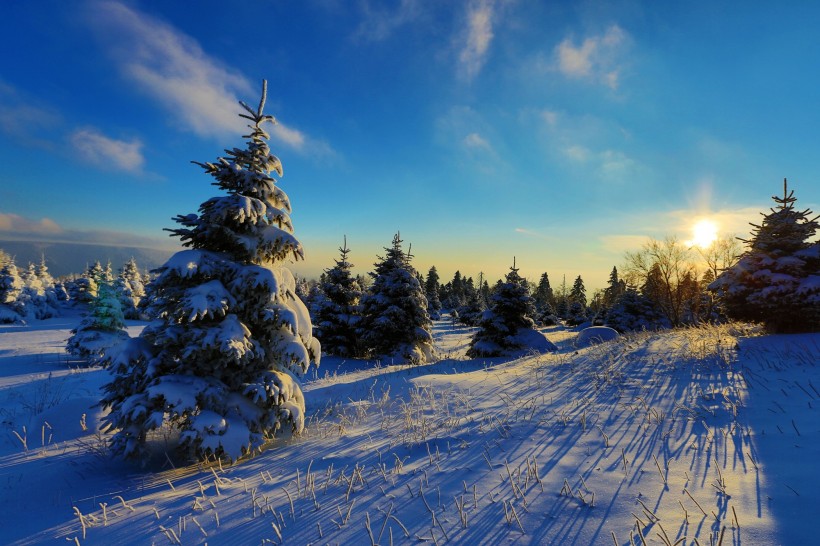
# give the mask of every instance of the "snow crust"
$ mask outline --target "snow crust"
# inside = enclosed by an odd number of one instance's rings
[[[595,346],[580,347],[580,333],[557,326],[538,332],[558,350],[505,357],[467,359],[464,354],[475,329],[436,321],[432,339],[445,360],[425,365],[377,365],[371,361],[326,356],[322,371],[299,383],[291,374],[274,370],[246,383],[248,396],[221,395],[219,384],[204,379],[199,392],[223,398],[224,411],[202,410],[191,425],[209,447],[228,449],[257,440],[247,418],[268,398],[279,398],[282,427],[304,431],[298,438],[275,438],[267,449],[238,465],[188,465],[166,456],[169,442],[180,441],[159,430],[152,438],[152,455],[140,464],[124,464],[106,454],[101,409],[92,405],[108,375],[104,369],[66,367],[61,343],[81,318],[74,316],[0,327],[0,414],[5,434],[0,436],[0,466],[9,485],[0,495],[0,512],[9,524],[0,526],[1,544],[73,543],[75,538],[83,545],[173,543],[210,543],[369,543],[367,521],[377,543],[411,543],[432,535],[441,543],[474,544],[612,544],[627,545],[638,533],[634,513],[644,522],[639,531],[653,544],[663,532],[684,545],[716,543],[723,532],[725,544],[810,544],[815,540],[814,513],[820,502],[820,477],[815,470],[820,440],[815,431],[820,403],[820,334],[764,335],[736,324],[626,335]],[[180,410],[191,404],[189,377],[179,376],[153,389]],[[145,323],[130,322],[127,350],[138,355],[144,350],[136,336]]]

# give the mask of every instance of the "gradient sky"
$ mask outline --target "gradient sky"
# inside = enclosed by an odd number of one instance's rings
[[[263,78],[270,81],[267,111],[280,121],[271,146],[285,165],[281,186],[291,197],[296,234],[305,247],[307,261],[294,270],[311,276],[332,265],[345,233],[357,272],[367,272],[398,229],[416,257],[414,264],[424,273],[434,263],[446,280],[455,272],[498,279],[515,258],[522,274],[534,280],[547,270],[554,286],[581,273],[589,289],[603,286],[612,267],[649,237],[676,235],[685,241],[696,218],[713,217],[723,232],[744,235],[788,177],[801,207],[820,208],[818,136],[820,129],[820,2],[713,2],[371,1],[367,0],[110,2],[3,2],[0,14],[0,236],[168,247],[174,243],[161,229],[175,226],[171,217],[192,212],[216,191],[192,160],[209,161],[244,141],[237,99],[256,104]]]

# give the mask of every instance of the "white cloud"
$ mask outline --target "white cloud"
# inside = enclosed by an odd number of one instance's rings
[[[34,103],[31,98],[21,96],[17,89],[0,81],[0,131],[14,138],[18,141],[44,148],[53,148],[52,143],[40,136],[56,129],[56,125],[60,124],[62,120],[60,115],[48,108]]]
[[[493,151],[492,147],[488,141],[479,134],[475,132],[472,132],[465,137],[461,142],[468,148],[475,149],[479,149],[489,151]]]
[[[600,169],[603,175],[610,177],[614,176],[617,177],[627,174],[631,171],[635,170],[638,166],[636,162],[621,151],[613,150],[605,150],[597,155],[600,162]]]
[[[70,136],[70,141],[75,150],[85,161],[104,168],[136,172],[140,172],[144,163],[144,158],[142,154],[142,143],[138,140],[126,141],[114,139],[106,136],[94,129],[79,129]]]
[[[592,156],[592,152],[584,146],[577,145],[573,145],[565,148],[563,150],[564,155],[571,160],[578,162],[583,163],[587,162]]]
[[[641,166],[634,160],[621,151],[608,149],[596,152],[582,145],[575,144],[562,149],[564,156],[576,163],[593,165],[601,178],[609,180],[622,180],[631,173],[640,170]]]
[[[541,239],[548,240],[556,240],[556,236],[547,234],[537,231],[525,228],[518,227],[514,229],[515,232],[525,236]]]
[[[0,213],[0,231],[5,231],[19,233],[46,234],[57,234],[63,232],[62,228],[55,222],[48,218],[43,218],[39,220],[28,219],[16,214],[8,213]]]
[[[162,250],[173,248],[179,248],[177,242],[166,237],[156,237],[109,230],[80,230],[65,228],[49,218],[35,219],[23,217],[17,214],[0,212],[0,236],[3,240],[18,241],[62,242],[69,243],[122,246],[157,249]]]
[[[617,25],[611,25],[603,34],[587,37],[577,46],[572,39],[567,38],[557,45],[554,53],[556,58],[558,71],[571,78],[579,78],[590,79],[613,89],[618,89],[621,70],[621,60],[622,54],[629,42],[629,35]]]
[[[492,123],[488,122],[481,113],[468,106],[454,106],[444,115],[435,120],[435,135],[434,139],[437,145],[454,152],[453,158],[469,169],[476,169],[485,174],[498,175],[502,172],[509,172],[510,166],[504,159],[504,141],[499,135]]]
[[[101,37],[125,78],[133,82],[167,109],[183,124],[202,137],[233,135],[244,129],[244,121],[238,117],[238,96],[248,100],[259,95],[259,86],[251,82],[242,74],[208,55],[197,41],[164,22],[117,2],[105,1],[94,4],[94,11],[88,18],[90,24]],[[318,144],[317,149],[330,149],[326,144],[314,141],[302,132],[292,127],[280,125],[270,131],[272,136],[287,146],[300,151],[313,151],[312,144]]]
[[[402,0],[399,6],[393,11],[379,7],[375,7],[369,2],[365,1],[360,4],[363,14],[363,20],[355,32],[354,37],[370,41],[381,41],[386,39],[397,29],[417,19],[421,12],[418,0]]]
[[[544,110],[540,112],[541,119],[550,127],[555,127],[558,122],[558,118],[559,116],[557,112],[550,110]]]
[[[493,19],[496,11],[493,0],[475,0],[468,5],[467,16],[466,40],[459,54],[460,67],[463,74],[467,79],[471,79],[479,73],[484,63],[486,55],[493,37]]]
[[[646,166],[623,151],[624,146],[628,148],[631,138],[630,133],[618,124],[611,121],[588,115],[573,116],[566,113],[547,109],[542,110],[527,110],[521,114],[528,120],[534,120],[539,124],[544,140],[545,147],[557,158],[566,160],[575,165],[591,171],[600,179],[610,182],[626,182],[638,175],[645,174],[648,170]]]

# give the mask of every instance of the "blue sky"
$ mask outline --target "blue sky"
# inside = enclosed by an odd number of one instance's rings
[[[820,4],[799,1],[776,7],[764,2],[658,2],[416,1],[192,2],[4,2],[0,35],[0,236],[155,246],[174,244],[161,229],[174,226],[171,217],[192,212],[216,191],[192,161],[211,161],[243,140],[237,100],[257,102],[263,77],[269,81],[268,111],[280,121],[271,146],[285,165],[281,187],[292,197],[294,225],[308,259],[295,270],[311,276],[332,265],[345,234],[358,272],[366,272],[398,229],[416,256],[415,266],[424,272],[434,264],[446,279],[456,272],[499,279],[515,257],[523,275],[535,279],[547,270],[554,285],[581,274],[589,287],[602,287],[612,267],[649,236],[687,238],[696,219],[710,216],[724,233],[745,234],[788,177],[802,207],[820,208],[820,166],[817,156]]]

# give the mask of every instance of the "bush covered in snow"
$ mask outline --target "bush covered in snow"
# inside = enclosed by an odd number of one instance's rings
[[[752,238],[747,243],[748,248],[735,265],[722,273],[709,286],[721,299],[728,316],[735,319],[764,323],[769,331],[776,332],[820,331],[820,241],[812,240],[820,225],[810,210],[799,211],[794,208],[795,198],[784,180],[784,197],[772,196],[778,206],[765,215],[760,225],[753,224]]]
[[[270,152],[263,123],[275,123],[274,117],[263,114],[266,84],[257,110],[242,103],[242,117],[251,121],[246,148],[229,150],[213,163],[198,163],[225,194],[202,202],[198,213],[174,218],[183,227],[170,230],[188,249],[176,253],[158,271],[158,276],[151,284],[150,315],[156,317],[139,336],[106,355],[114,377],[106,386],[102,405],[110,409],[104,428],[116,431],[110,443],[114,452],[128,457],[139,457],[146,451],[146,435],[166,423],[181,432],[179,448],[198,455],[212,454],[235,459],[261,446],[283,427],[299,433],[304,427],[305,402],[297,377],[320,359],[319,342],[313,338],[310,317],[302,301],[296,295],[295,278],[282,263],[303,258],[303,248],[293,234],[288,196],[276,185],[272,173],[282,176],[281,161]]]

